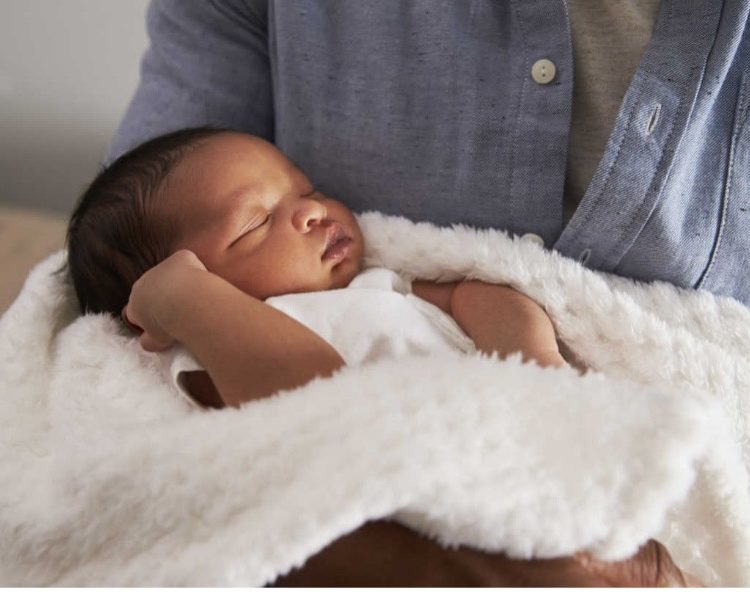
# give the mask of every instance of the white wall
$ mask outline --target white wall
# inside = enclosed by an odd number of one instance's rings
[[[148,0],[0,0],[0,204],[15,204],[68,212],[85,186],[97,171],[113,132],[128,103],[137,83],[140,58],[147,45],[144,16]]]

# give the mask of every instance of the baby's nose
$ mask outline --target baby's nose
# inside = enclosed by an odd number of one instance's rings
[[[320,201],[313,199],[303,198],[303,203],[300,204],[295,214],[295,225],[300,232],[306,232],[326,219],[327,215],[327,211],[325,207]]]

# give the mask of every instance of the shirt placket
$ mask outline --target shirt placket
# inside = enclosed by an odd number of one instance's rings
[[[723,5],[721,1],[689,0],[662,0],[651,41],[626,93],[602,158],[589,186],[578,208],[553,248],[564,254],[578,259],[594,269],[612,271],[634,243],[653,210],[668,175],[670,165],[690,117],[705,71],[708,57],[715,41]]]
[[[515,132],[511,140],[508,194],[510,202],[510,218],[503,226],[518,231],[531,231],[549,246],[559,234],[562,221],[562,195],[565,178],[573,78],[571,43],[565,4],[546,0],[517,0],[512,3],[514,17],[522,37],[521,56],[515,56],[519,61]]]

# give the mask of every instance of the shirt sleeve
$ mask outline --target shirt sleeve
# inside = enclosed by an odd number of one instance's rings
[[[267,9],[265,0],[152,0],[147,12],[147,27],[150,44],[142,60],[139,84],[109,148],[107,163],[142,142],[177,129],[207,125],[234,129],[273,140],[273,109],[267,26]]]

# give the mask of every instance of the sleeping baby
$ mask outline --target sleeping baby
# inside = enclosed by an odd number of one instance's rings
[[[234,406],[304,384],[316,376],[327,376],[345,364],[354,365],[382,358],[453,350],[493,352],[502,357],[515,352],[544,366],[564,366],[551,320],[537,303],[510,287],[475,281],[436,283],[407,278],[383,268],[362,270],[364,239],[354,216],[343,204],[320,193],[297,167],[271,144],[259,138],[226,130],[198,128],[183,130],[153,139],[125,154],[100,173],[82,197],[68,227],[68,266],[82,312],[107,312],[117,316],[138,333],[144,350],[163,352],[176,386],[198,405],[208,407]]]

